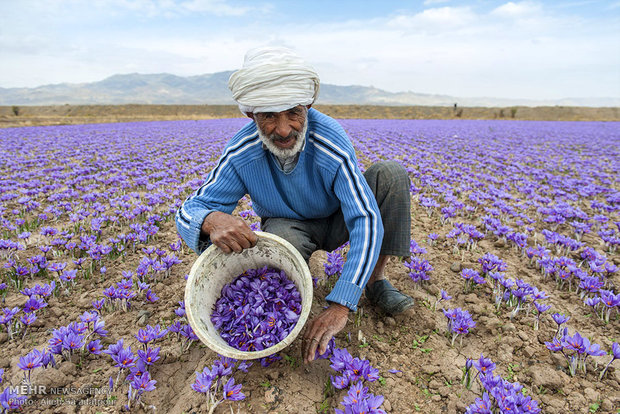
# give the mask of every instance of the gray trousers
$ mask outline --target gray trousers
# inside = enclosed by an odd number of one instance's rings
[[[410,231],[411,223],[410,200],[410,181],[406,170],[398,163],[394,161],[387,161],[374,164],[366,170],[363,174],[377,202],[384,228],[384,235],[380,255],[410,256]],[[329,217],[317,219],[301,220],[281,218],[266,218],[261,220],[261,230],[280,236],[291,243],[307,261],[315,250],[322,250],[331,251],[337,248],[349,240],[349,233],[347,229],[342,210],[340,209]]]

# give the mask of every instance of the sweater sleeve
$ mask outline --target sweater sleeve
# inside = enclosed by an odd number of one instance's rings
[[[384,231],[378,207],[375,198],[364,177],[359,169],[355,158],[350,154],[344,158],[335,180],[334,190],[341,203],[341,207],[350,236],[350,249],[341,275],[326,300],[344,305],[353,311],[357,311],[357,306],[364,288],[373,270],[379,255]]]
[[[239,201],[247,192],[243,183],[233,166],[228,153],[224,152],[218,163],[210,173],[204,184],[183,202],[176,214],[176,222],[178,231],[186,244],[198,254],[202,253],[211,243],[208,238],[201,234],[201,229],[203,221],[211,212],[218,211],[231,214]]]

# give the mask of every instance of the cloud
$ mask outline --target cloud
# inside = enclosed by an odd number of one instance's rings
[[[491,13],[491,15],[507,18],[522,18],[526,17],[537,16],[541,14],[542,10],[542,6],[536,3],[533,3],[528,1],[520,2],[519,3],[509,2],[498,7],[494,9]]]
[[[178,5],[182,8],[188,11],[195,12],[204,12],[220,16],[237,16],[244,15],[252,9],[247,7],[232,6],[221,0],[191,0],[182,2]]]
[[[423,4],[426,6],[431,5],[438,4],[447,3],[451,0],[425,0]]]
[[[90,14],[83,14],[86,7],[79,2],[66,2],[54,11],[50,24],[44,24],[46,13],[32,15],[0,5],[0,17],[4,8],[10,13],[0,18],[13,25],[0,30],[0,48],[4,53],[0,63],[1,87],[32,86],[51,83],[97,81],[116,73],[169,73],[186,76],[236,69],[241,66],[245,52],[254,46],[281,45],[295,49],[316,67],[324,83],[369,85],[395,92],[408,90],[457,96],[482,96],[540,98],[575,96],[620,96],[620,85],[617,78],[620,57],[609,51],[618,49],[618,31],[612,20],[598,19],[530,2],[506,2],[493,9],[486,9],[477,3],[458,7],[429,7],[417,13],[407,12],[350,20],[325,21],[309,16],[289,15],[276,6],[270,12],[266,4],[248,3],[253,9],[227,9],[233,2],[182,0],[92,0]],[[229,17],[213,13],[232,13]],[[117,4],[113,11],[106,7]]]
[[[478,18],[469,7],[443,7],[439,8],[434,8],[426,9],[419,13],[412,15],[405,14],[394,17],[387,22],[387,26],[393,28],[423,30],[429,32],[444,32],[472,24]]]
[[[618,8],[620,8],[620,1],[616,1],[608,6],[608,10],[614,10]]]

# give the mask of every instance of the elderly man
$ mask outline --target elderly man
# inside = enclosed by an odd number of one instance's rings
[[[250,194],[256,213],[261,217],[261,230],[281,236],[295,246],[306,260],[318,249],[330,251],[350,240],[350,249],[341,275],[326,298],[329,306],[308,323],[303,339],[302,350],[305,363],[312,361],[316,351],[324,353],[331,338],[345,327],[349,311],[355,311],[364,288],[368,299],[389,314],[397,314],[413,306],[413,299],[394,288],[384,277],[384,269],[390,256],[409,256],[410,236],[410,213],[409,180],[404,168],[395,162],[374,163],[363,175],[359,169],[354,148],[342,127],[333,119],[311,108],[319,93],[319,78],[315,70],[291,50],[283,48],[261,48],[247,52],[243,67],[230,77],[229,87],[242,112],[254,120],[239,131],[228,143],[218,163],[200,188],[183,203],[176,216],[178,231],[188,245],[199,254],[212,242],[226,253],[239,252],[255,245],[257,238],[243,219],[230,215],[244,194]]]

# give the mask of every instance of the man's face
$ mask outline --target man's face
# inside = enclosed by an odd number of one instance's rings
[[[307,108],[300,105],[285,111],[258,113],[253,115],[258,127],[259,137],[268,149],[277,156],[283,158],[287,158],[293,156],[299,152],[303,146],[305,135],[307,128]]]

